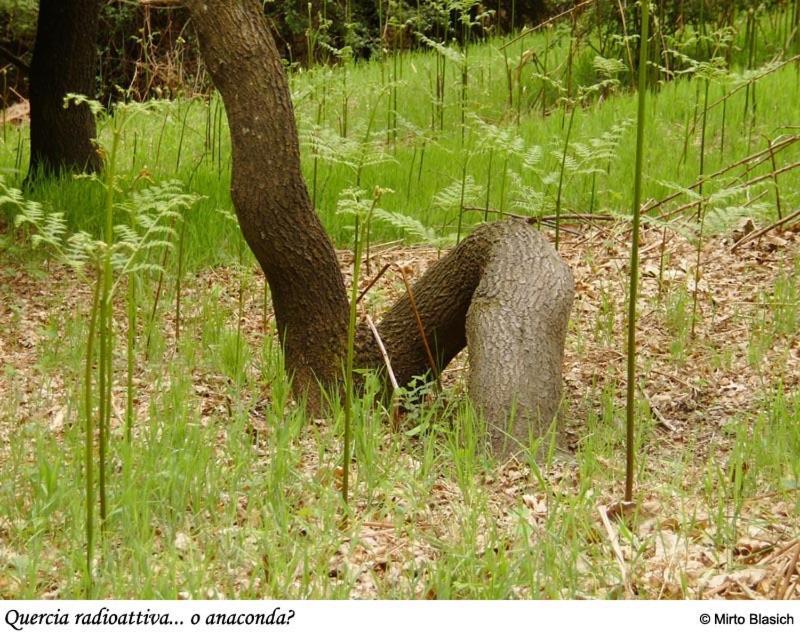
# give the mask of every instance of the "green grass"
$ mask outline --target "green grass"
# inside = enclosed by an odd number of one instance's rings
[[[364,578],[376,579],[376,593],[382,597],[501,598],[524,596],[565,597],[619,594],[617,569],[596,522],[598,495],[613,489],[606,465],[622,463],[623,417],[610,386],[597,387],[603,412],[585,423],[572,477],[557,465],[546,469],[548,480],[540,485],[533,476],[511,483],[512,498],[498,498],[490,483],[505,476],[474,442],[477,422],[458,396],[423,408],[416,421],[426,433],[419,439],[387,434],[387,416],[369,394],[355,403],[357,469],[350,500],[357,513],[343,529],[337,481],[343,416],[336,407],[323,424],[311,425],[302,409],[291,402],[278,351],[269,340],[254,351],[246,380],[236,392],[230,385],[229,330],[208,330],[207,325],[234,325],[230,311],[212,301],[202,307],[187,331],[203,332],[202,344],[188,337],[170,363],[144,366],[141,382],[152,387],[146,413],[139,415],[133,444],[128,446],[119,430],[112,437],[109,529],[99,551],[95,595],[123,598],[228,597],[346,597],[358,594]],[[53,437],[48,416],[16,421],[14,414],[24,380],[11,377],[11,391],[0,403],[4,422],[17,422],[4,447],[0,503],[5,562],[0,572],[5,591],[19,597],[38,597],[48,592],[69,598],[82,596],[83,522],[80,465],[82,442],[76,395],[67,401],[63,430]],[[740,538],[731,515],[745,498],[770,489],[785,490],[797,484],[799,396],[777,388],[765,397],[752,431],[744,420],[728,425],[733,444],[719,450],[735,468],[746,459],[749,470],[737,493],[711,453],[700,490],[682,483],[699,450],[689,443],[668,471],[643,464],[638,479],[645,493],[668,502],[678,493],[715,517],[715,546],[724,554]],[[65,339],[53,332],[41,341],[41,353],[59,347],[63,359],[38,358],[45,379],[81,356],[80,317],[65,320]],[[641,413],[637,445],[645,455],[656,442],[648,413]],[[27,407],[43,415],[51,405],[45,392]],[[218,397],[209,401],[197,395],[198,381]],[[534,515],[538,502],[546,509]]]
[[[133,444],[125,442],[121,420],[111,432],[108,530],[97,552],[95,595],[113,597],[342,597],[353,596],[469,598],[620,596],[618,570],[596,519],[596,506],[616,490],[609,463],[621,473],[624,414],[612,380],[586,390],[583,400],[602,409],[589,411],[575,459],[501,468],[478,445],[480,425],[461,396],[453,393],[419,407],[413,423],[422,434],[415,438],[387,432],[388,414],[373,398],[378,386],[370,382],[366,396],[354,400],[355,458],[350,502],[353,514],[345,525],[339,485],[343,413],[336,405],[324,421],[311,424],[301,407],[291,401],[279,350],[270,337],[250,345],[247,373],[238,379],[230,361],[236,303],[219,303],[221,288],[208,297],[203,281],[192,281],[187,307],[196,309],[177,354],[137,366],[138,385],[149,390],[138,407]],[[19,408],[29,380],[5,372],[10,391],[0,400],[0,419],[16,425],[5,432],[0,489],[0,528],[4,549],[0,578],[4,591],[19,597],[83,597],[83,500],[80,462],[83,446],[77,376],[84,344],[82,315],[54,317],[39,336],[37,374],[46,379],[63,379],[67,393],[61,423],[55,426],[49,389],[29,394],[24,409]],[[736,548],[747,499],[776,489],[787,501],[798,480],[800,395],[778,386],[765,390],[756,416],[733,419],[710,451],[688,441],[668,456],[653,449],[661,445],[647,407],[640,406],[637,449],[657,463],[641,463],[637,478],[644,498],[669,504],[679,497],[692,503],[677,510],[689,537],[697,531],[689,519],[701,513],[714,537],[712,546],[724,557]],[[631,541],[631,570],[640,577],[654,537],[639,535]],[[685,485],[688,471],[706,476],[694,486]],[[747,465],[740,482],[730,483],[729,472]],[[643,579],[642,595],[654,594]]]
[[[435,597],[439,598],[620,597],[624,593],[619,569],[597,517],[597,507],[618,498],[623,471],[624,415],[620,364],[606,359],[595,369],[593,359],[618,347],[622,311],[599,304],[595,312],[577,312],[570,334],[568,352],[583,338],[580,368],[593,370],[593,381],[570,392],[565,425],[576,433],[574,454],[532,455],[512,465],[498,465],[480,445],[482,427],[457,384],[411,408],[397,433],[372,377],[353,405],[354,454],[347,519],[340,492],[344,413],[335,401],[322,421],[314,421],[291,398],[279,348],[272,333],[261,334],[261,293],[255,271],[236,267],[186,276],[182,338],[176,349],[172,341],[173,286],[168,283],[147,358],[143,349],[142,318],[135,377],[137,398],[132,443],[124,436],[124,346],[117,347],[114,404],[110,442],[108,530],[97,547],[93,595],[105,597]],[[793,386],[788,307],[796,302],[797,259],[776,272],[757,304],[742,311],[743,334],[761,344],[752,362],[727,336],[717,341],[701,322],[699,343],[684,342],[677,362],[669,344],[686,333],[688,296],[680,283],[662,299],[645,293],[643,310],[667,308],[661,349],[642,349],[643,378],[654,379],[650,369],[674,370],[695,385],[704,381],[680,363],[715,346],[744,374],[762,376],[751,410],[685,427],[674,441],[658,429],[646,401],[639,401],[636,433],[638,518],[619,529],[632,581],[641,597],[696,597],[698,575],[680,561],[670,563],[673,579],[651,583],[653,558],[670,539],[716,557],[722,573],[748,568],[747,547],[754,529],[796,531],[798,507],[800,392]],[[17,297],[16,322],[1,324],[0,339],[11,344],[23,334],[34,350],[12,349],[2,374],[0,468],[0,591],[15,597],[84,597],[83,423],[81,385],[89,288],[14,261],[2,265],[18,274],[1,280],[3,299],[10,299],[19,276],[34,289],[48,285],[45,295]],[[144,279],[138,316],[146,316],[156,282]],[[238,288],[245,281],[243,328],[240,342]],[[385,290],[377,290],[367,304],[386,305]],[[124,322],[125,305],[119,301],[116,321]],[[655,397],[663,411],[669,400]]]
[[[377,185],[393,190],[382,199],[382,207],[413,217],[443,236],[455,231],[459,221],[459,201],[439,196],[448,186],[460,191],[462,176],[475,183],[464,204],[480,209],[463,213],[467,228],[483,220],[483,207],[500,208],[526,215],[553,214],[558,188],[552,175],[559,173],[566,122],[561,108],[550,103],[550,116],[542,118],[537,98],[543,86],[530,65],[522,66],[517,91],[522,97],[522,117],[517,125],[517,106],[509,107],[505,63],[498,40],[470,47],[466,108],[467,126],[462,145],[461,110],[461,78],[454,62],[448,61],[445,73],[444,130],[431,130],[431,84],[436,56],[422,51],[400,55],[397,144],[387,143],[388,86],[381,62],[349,62],[345,68],[320,68],[294,74],[291,81],[300,133],[304,140],[303,167],[311,191],[314,183],[313,138],[331,147],[319,152],[316,199],[320,216],[337,244],[347,246],[351,235],[348,221],[334,214],[341,192],[358,184],[368,193]],[[119,156],[125,159],[118,168],[133,188],[147,180],[179,179],[206,198],[196,207],[187,237],[187,268],[227,263],[235,253],[235,231],[212,220],[215,209],[229,208],[230,152],[224,112],[217,96],[201,99],[156,103],[149,114],[140,114],[128,125]],[[623,90],[610,99],[592,103],[576,112],[562,198],[563,211],[612,211],[626,216],[633,188],[636,97]],[[647,119],[653,123],[645,142],[645,193],[656,199],[671,192],[674,184],[690,185],[699,173],[700,116],[689,127],[688,147],[684,151],[687,123],[695,118],[699,81],[679,80],[665,84],[649,99]],[[749,119],[744,116],[745,90],[741,90],[726,103],[724,153],[720,152],[723,110],[721,104],[709,112],[705,170],[708,174],[766,146],[766,141],[793,130],[786,125],[800,120],[800,75],[794,64],[756,82],[760,100],[754,132],[745,135]],[[103,193],[99,186],[86,181],[56,180],[40,183],[29,195],[66,212],[72,228],[100,229]],[[18,184],[25,172],[28,131],[9,127],[0,139],[0,167]],[[581,158],[576,145],[590,146],[616,126],[625,126],[609,159]],[[591,63],[595,52],[583,47],[575,64],[575,83],[591,85],[600,78]],[[799,200],[796,172],[780,177],[784,210],[795,210]],[[376,242],[402,237],[402,231],[376,220],[371,231]],[[517,48],[541,52],[546,36],[535,33],[508,50],[513,59]],[[778,156],[779,166],[798,160],[800,150],[794,146]],[[709,99],[713,104],[732,84],[712,83]],[[348,138],[339,138],[345,96],[348,107]],[[538,147],[541,159],[526,167],[522,156]],[[550,59],[565,55],[568,43],[563,36]],[[763,62],[775,53],[774,49],[764,45],[757,58]],[[753,177],[768,171],[768,161],[753,172]],[[733,70],[743,55],[739,40]],[[101,126],[101,137],[107,138],[110,126]],[[768,34],[771,22],[764,19],[764,27]]]
[[[573,447],[498,465],[482,448],[483,424],[464,397],[460,374],[440,394],[423,387],[395,432],[373,376],[352,406],[354,456],[347,513],[341,499],[344,412],[337,401],[316,421],[292,398],[276,337],[262,329],[262,278],[247,259],[240,265],[241,234],[216,211],[230,208],[228,142],[219,99],[155,103],[149,113],[136,113],[122,141],[118,170],[125,191],[175,176],[205,198],[189,212],[181,339],[174,344],[176,258],[169,256],[159,306],[152,312],[158,277],[142,275],[138,291],[133,441],[124,438],[124,299],[117,304],[107,532],[98,541],[92,590],[86,590],[82,375],[91,290],[8,232],[0,254],[0,345],[10,344],[0,375],[0,596],[158,598],[268,597],[501,598],[622,597],[625,583],[596,510],[620,497],[625,441],[620,358],[625,289],[619,237],[610,231],[593,243],[570,237],[564,244],[582,289],[568,336],[569,378],[565,424]],[[700,595],[697,561],[713,555],[713,573],[734,573],[752,565],[740,549],[760,528],[777,544],[797,536],[800,398],[795,381],[799,260],[783,259],[776,271],[748,280],[747,299],[702,297],[698,340],[689,340],[690,299],[683,280],[665,279],[663,296],[645,281],[642,290],[642,380],[650,387],[659,371],[675,376],[636,408],[637,518],[617,525],[636,596],[654,598]],[[333,151],[317,161],[318,212],[339,246],[352,245],[350,221],[335,214],[338,197],[348,187],[386,187],[380,207],[414,217],[441,237],[457,230],[460,205],[442,191],[467,192],[466,228],[482,220],[486,205],[532,215],[551,214],[556,199],[566,122],[560,108],[544,119],[530,99],[542,87],[525,67],[520,120],[508,100],[503,56],[494,42],[470,48],[466,129],[462,145],[460,77],[448,62],[443,131],[430,131],[432,53],[402,54],[397,144],[387,143],[387,103],[378,62],[347,65],[348,138],[340,140],[343,69],[319,69],[291,77],[301,134],[310,139],[324,94],[323,123]],[[699,124],[684,146],[687,119],[693,118],[698,84],[682,79],[663,86],[649,98],[644,172],[647,197],[658,198],[698,177]],[[744,90],[727,102],[725,153],[720,153],[722,107],[709,112],[705,166],[709,173],[755,150],[800,120],[800,75],[792,65],[758,81],[759,108],[751,140],[744,125]],[[635,128],[629,123],[606,157],[566,166],[562,210],[609,212],[626,220],[633,186]],[[28,195],[66,213],[70,227],[100,234],[104,189],[91,179],[41,181]],[[635,116],[637,96],[621,91],[576,112],[568,155],[580,160],[580,144],[588,146]],[[13,184],[24,176],[27,131],[7,128],[0,142],[0,169]],[[742,214],[772,222],[772,207],[733,209],[709,209],[708,231],[722,233]],[[797,174],[791,171],[779,179],[785,211],[798,207]],[[683,267],[694,254],[690,244],[671,241],[665,267]],[[741,392],[728,377],[742,384],[749,402],[705,406],[710,393]],[[375,316],[387,305],[394,282],[384,281],[365,301]],[[678,435],[665,434],[649,405],[685,420]],[[372,243],[404,236],[395,226],[373,219]],[[575,67],[578,81],[592,83],[591,53],[581,51]],[[695,553],[656,560],[670,538]],[[739,331],[716,335],[711,305]],[[313,182],[314,156],[306,144],[303,159],[307,180]],[[644,225],[645,245],[657,243],[661,228]],[[797,147],[780,153],[780,166],[799,160]],[[362,168],[345,165],[368,155],[382,162]],[[544,35],[526,38],[524,48],[542,47]],[[653,564],[669,575],[654,580]],[[712,83],[712,103],[724,89]],[[717,270],[702,279],[713,286]]]

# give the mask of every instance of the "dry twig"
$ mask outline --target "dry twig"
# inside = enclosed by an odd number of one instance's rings
[[[603,525],[607,534],[616,559],[619,565],[624,588],[628,597],[633,598],[634,596],[633,591],[629,582],[627,569],[624,557],[618,541],[618,536],[609,519],[606,506],[600,505],[598,509]]]

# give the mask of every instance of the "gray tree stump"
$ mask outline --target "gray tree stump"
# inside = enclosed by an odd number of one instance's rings
[[[466,316],[466,334],[470,363],[468,386],[470,397],[488,425],[492,449],[499,458],[528,447],[531,438],[543,435],[557,414],[561,398],[563,353],[567,326],[574,295],[574,283],[570,270],[546,239],[526,223],[513,223],[505,226],[504,232],[497,234]]]

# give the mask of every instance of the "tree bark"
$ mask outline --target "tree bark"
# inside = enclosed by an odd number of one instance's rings
[[[71,105],[65,109],[64,98],[69,92],[95,98],[96,45],[100,7],[100,0],[40,0],[36,38],[30,72],[30,114],[31,147],[29,181],[41,173],[51,174],[66,171],[97,171],[101,166],[101,160],[93,141],[96,136],[95,120],[87,105]]]
[[[527,222],[513,219],[479,227],[451,252],[432,266],[412,288],[416,309],[440,371],[466,346],[469,352],[470,368],[468,385],[470,398],[489,427],[489,442],[495,454],[502,457],[527,447],[531,438],[543,435],[557,413],[561,395],[563,354],[567,325],[574,294],[574,282],[569,269],[548,241]],[[415,377],[427,374],[430,368],[418,327],[417,318],[406,296],[390,309],[378,327],[398,384],[404,387]],[[359,327],[359,365],[365,368],[382,368],[382,361],[370,330]]]
[[[489,440],[496,455],[503,456],[528,448],[532,438],[542,436],[558,413],[561,396],[563,355],[568,321],[574,295],[574,284],[571,272],[548,241],[529,225],[512,223],[496,235],[479,284],[472,297],[466,320],[466,333],[470,359],[468,386],[470,397],[489,427]]]
[[[286,363],[296,392],[305,393],[317,404],[319,383],[334,383],[340,379],[347,335],[348,303],[343,280],[331,243],[311,205],[301,171],[298,141],[290,93],[281,62],[258,0],[187,0],[207,68],[225,103],[232,139],[232,198],[245,237],[268,278]],[[473,362],[469,388],[478,408],[497,432],[490,437],[494,449],[502,454],[528,443],[530,434],[540,434],[555,414],[560,396],[562,352],[573,291],[572,274],[548,242],[526,222],[514,220],[481,226],[426,273],[413,287],[416,314],[408,297],[396,303],[377,327],[400,385],[430,372],[430,362],[418,329],[420,320],[440,371],[468,344]],[[383,358],[368,326],[358,327],[357,360],[359,367],[383,369]]]
[[[271,291],[277,326],[295,392],[308,394],[312,407],[319,402],[318,383],[331,384],[340,378],[348,324],[348,304],[343,280],[332,244],[312,206],[301,171],[299,147],[290,92],[276,47],[258,0],[189,0],[186,4],[190,9],[204,60],[215,86],[223,98],[229,123],[232,147],[232,198],[244,236],[266,275]]]

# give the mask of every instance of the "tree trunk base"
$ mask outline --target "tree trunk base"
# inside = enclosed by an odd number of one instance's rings
[[[416,314],[408,297],[401,299],[389,311],[378,327],[398,384],[404,387],[415,378],[429,374],[431,367],[418,326],[421,321],[439,373],[465,346],[469,349],[470,367],[468,386],[471,400],[489,427],[489,442],[494,454],[501,458],[528,447],[532,439],[544,434],[558,411],[561,395],[563,354],[566,331],[574,294],[574,284],[570,270],[546,239],[524,220],[509,220],[482,226],[427,271],[413,287]],[[382,359],[370,330],[361,325],[358,337],[358,365],[365,368],[383,368]]]
[[[97,135],[95,119],[87,104],[70,104],[66,109],[64,101],[68,93],[83,95],[91,99],[95,98],[96,44],[101,4],[98,0],[40,0],[36,39],[30,71],[30,164],[26,182],[31,183],[41,175],[57,175],[63,172],[94,172],[102,169],[102,162],[94,141]]]
[[[501,457],[530,447],[531,439],[544,435],[557,415],[561,398],[563,354],[567,326],[574,295],[574,283],[569,269],[546,239],[529,225],[515,223],[503,228],[494,244],[466,317],[466,329],[470,363],[468,385],[470,397],[490,428],[489,438],[495,455]]]
[[[333,248],[312,206],[302,176],[298,141],[288,83],[260,3],[256,0],[187,0],[206,66],[225,103],[232,143],[232,197],[244,235],[266,275],[271,289],[277,327],[296,394],[305,395],[312,410],[322,402],[320,387],[335,385],[340,379],[348,335],[348,300]],[[408,296],[393,306],[378,327],[398,383],[405,387],[417,376],[437,374],[468,344],[471,356],[470,395],[491,428],[491,444],[499,455],[525,446],[550,423],[559,405],[564,340],[574,287],[570,271],[547,241],[523,220],[508,220],[481,226],[424,274],[413,288],[413,304]],[[383,358],[369,326],[358,327],[356,361],[359,368],[383,369]]]

